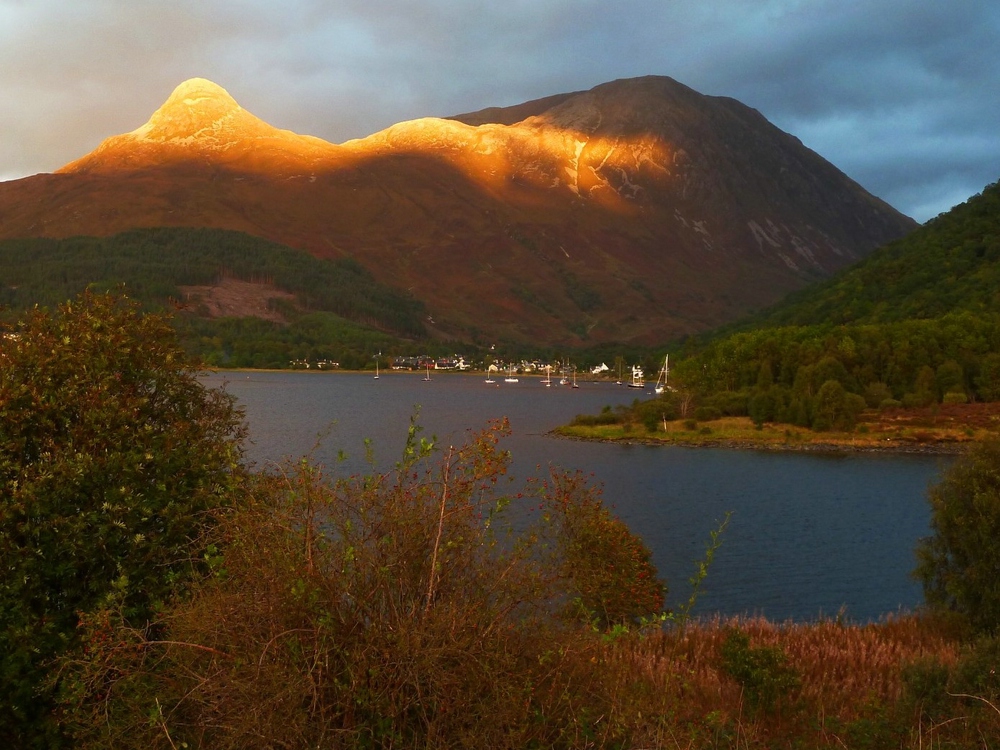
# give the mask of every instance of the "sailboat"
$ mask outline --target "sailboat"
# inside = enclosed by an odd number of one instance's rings
[[[615,385],[622,386],[622,359],[618,357],[618,378]]]
[[[424,378],[421,380],[426,381],[431,381],[431,378],[429,372],[429,364],[425,365],[426,370],[426,374]]]
[[[510,365],[508,375],[504,380],[504,382],[509,383],[515,383],[519,382],[519,379],[513,375],[513,365]]]
[[[662,394],[667,387],[667,382],[669,371],[669,355],[666,355],[664,365],[659,374],[654,390],[656,394]]]
[[[576,369],[574,366],[573,371],[573,378],[571,387],[578,390],[579,386],[576,381]]]
[[[380,351],[376,357],[376,373],[374,377],[375,380],[379,379],[379,359],[381,355]]]
[[[551,377],[550,379],[551,366],[546,364],[546,377],[542,381],[546,388],[551,386]]]
[[[644,382],[643,371],[640,366],[632,366],[632,381],[628,383],[628,387],[641,389],[644,388]]]

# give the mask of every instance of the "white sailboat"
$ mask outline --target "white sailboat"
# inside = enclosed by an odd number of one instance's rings
[[[659,374],[654,390],[656,394],[662,394],[668,387],[667,383],[669,371],[669,355],[666,355],[664,365]]]
[[[429,372],[429,365],[425,365],[426,371],[425,377],[421,380],[426,381],[431,381],[431,378]]]
[[[630,383],[628,383],[628,387],[633,388],[643,389],[645,384],[644,381],[644,374],[642,368],[636,365],[632,367],[632,379]]]
[[[376,357],[376,373],[374,377],[375,380],[379,379],[379,359],[381,355],[380,351]]]
[[[574,389],[578,389],[580,386],[577,384],[576,379],[576,369],[574,366],[573,371],[573,378],[571,387]]]
[[[513,375],[513,365],[510,365],[508,375],[504,380],[504,382],[509,383],[515,383],[519,382],[519,379]]]
[[[541,381],[545,387],[551,387],[551,380],[550,376],[551,370],[551,366],[546,364],[546,377]]]

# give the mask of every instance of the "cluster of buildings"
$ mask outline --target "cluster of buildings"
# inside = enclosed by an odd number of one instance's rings
[[[393,358],[391,366],[393,370],[413,370],[424,369],[447,370],[458,370],[462,371],[470,369],[472,365],[465,362],[464,356],[456,354],[448,356],[436,358],[425,355],[411,356],[398,356]]]
[[[337,369],[340,367],[340,363],[332,360],[324,359],[325,360],[320,360],[315,363],[315,368],[321,370]],[[311,369],[314,365],[307,360],[301,359],[303,360],[290,360],[288,365],[292,368],[298,368]]]

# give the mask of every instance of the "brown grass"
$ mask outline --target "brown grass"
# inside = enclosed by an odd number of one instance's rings
[[[930,663],[953,669],[963,652],[959,636],[940,621],[908,614],[872,624],[845,624],[835,621],[777,624],[760,618],[710,620],[628,641],[612,651],[614,668],[632,676],[630,702],[624,709],[635,729],[636,746],[672,748],[731,747],[848,747],[868,736],[877,748],[890,737],[902,747],[963,746],[973,736],[998,738],[997,716],[984,704],[970,713],[968,704],[953,696],[939,696],[951,713],[933,722],[911,701],[904,676],[909,666]],[[721,647],[728,634],[735,629],[748,634],[754,647],[777,647],[787,656],[787,663],[799,678],[799,685],[782,698],[775,712],[753,712],[741,686],[722,669]]]

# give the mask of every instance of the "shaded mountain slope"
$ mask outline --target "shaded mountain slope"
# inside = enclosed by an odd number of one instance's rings
[[[928,319],[963,311],[984,314],[1000,314],[1000,183],[994,183],[972,198],[930,221],[907,236],[878,249],[862,262],[813,287],[789,296],[787,300],[751,319],[746,325],[765,326],[835,323],[877,324],[912,319]]]

